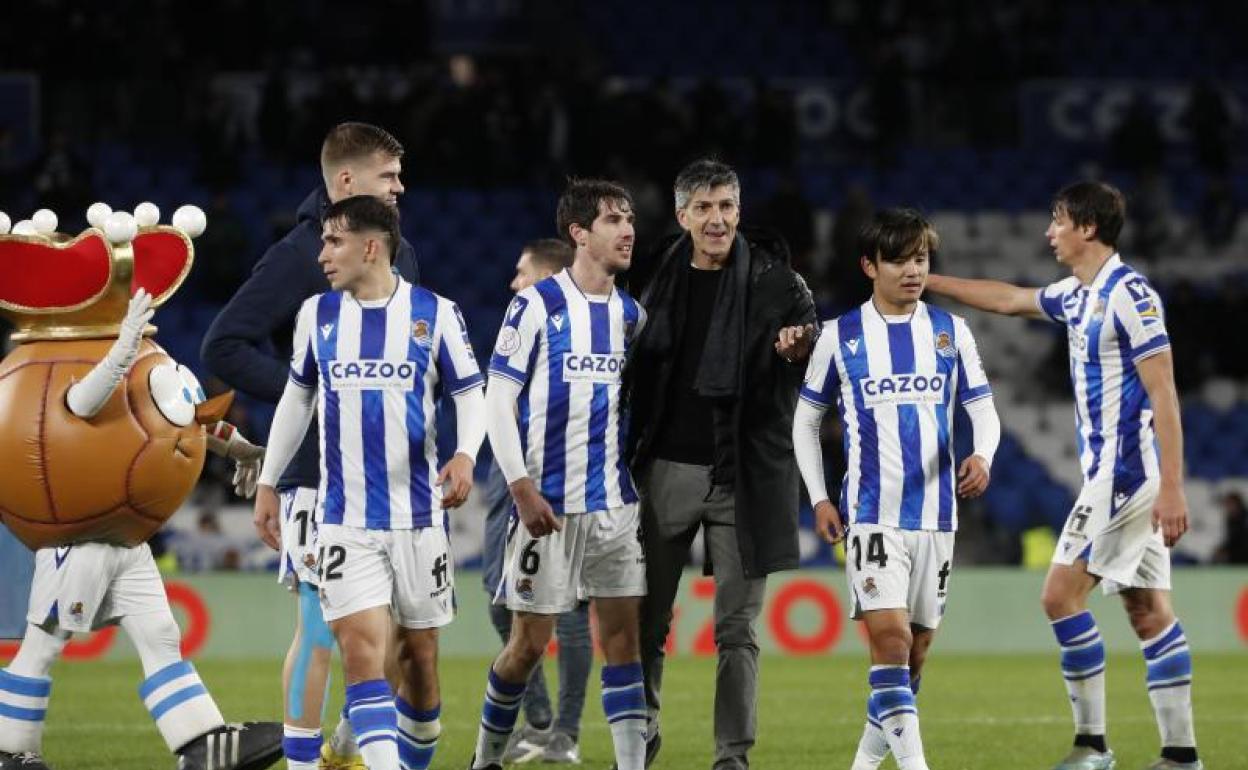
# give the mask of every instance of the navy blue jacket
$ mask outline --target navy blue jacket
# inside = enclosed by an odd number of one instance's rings
[[[202,342],[201,359],[209,371],[233,388],[267,402],[278,403],[288,380],[295,317],[305,299],[331,289],[317,260],[322,248],[321,214],[330,203],[323,188],[316,189],[299,205],[296,225],[286,236],[271,246],[255,265],[252,272],[214,321]],[[318,428],[314,419],[301,446],[279,482],[280,487],[319,486]],[[394,261],[397,272],[414,285],[419,285],[419,272],[413,247],[403,238]],[[265,349],[265,341],[271,343],[272,353]]]

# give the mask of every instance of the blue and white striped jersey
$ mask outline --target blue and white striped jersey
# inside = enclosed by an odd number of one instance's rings
[[[566,269],[520,292],[508,307],[489,367],[491,377],[505,377],[523,386],[518,403],[521,438],[527,470],[556,513],[594,512],[621,507],[638,499],[623,453],[627,427],[625,411],[621,402],[621,375],[628,352],[645,320],[644,310],[624,290],[614,289],[609,297],[596,300],[585,296]]]
[[[1152,424],[1153,412],[1136,367],[1137,362],[1170,348],[1160,299],[1144,277],[1114,254],[1102,267],[1090,286],[1084,286],[1074,275],[1037,291],[1037,305],[1048,318],[1067,327],[1071,378],[1074,391],[1080,460],[1086,482],[1113,477],[1114,489],[1129,493],[1145,479],[1160,476]]]
[[[888,322],[870,301],[825,324],[813,353],[800,397],[818,408],[839,407],[848,469],[842,484],[839,507],[852,523],[873,523],[911,530],[957,530],[954,472],[953,425],[955,403],[964,405],[992,395],[972,334],[962,318],[920,301],[908,321]]]
[[[482,386],[483,379],[469,343],[462,315],[455,303],[401,279],[395,292],[387,301],[362,304],[343,292],[331,291],[306,299],[297,318],[290,377],[297,385],[318,390],[321,459],[318,522],[371,529],[392,530],[442,526],[441,490],[437,484],[436,409],[438,397]]]

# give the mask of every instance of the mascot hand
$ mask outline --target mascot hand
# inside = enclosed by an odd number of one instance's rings
[[[121,324],[118,338],[109,353],[112,365],[124,371],[128,370],[137,355],[144,328],[154,315],[154,310],[151,305],[153,297],[144,289],[140,288],[130,300],[126,315]]]
[[[250,499],[255,495],[257,481],[265,454],[265,448],[251,443],[240,432],[227,422],[221,421],[208,428],[207,437],[209,451],[235,461],[235,470],[232,482],[236,494],[241,497]]]

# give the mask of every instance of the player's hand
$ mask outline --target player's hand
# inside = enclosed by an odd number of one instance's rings
[[[837,508],[829,500],[823,500],[814,506],[815,530],[819,537],[830,545],[834,545],[844,539],[844,528]]]
[[[793,326],[781,328],[774,344],[776,352],[788,362],[793,363],[804,361],[810,354],[815,342],[816,332],[814,324],[808,324],[804,326]]]
[[[957,493],[964,498],[975,498],[983,494],[987,488],[990,480],[990,472],[988,463],[984,458],[978,455],[972,455],[964,460],[959,469]]]
[[[540,494],[531,478],[525,477],[510,484],[511,493],[516,505],[518,514],[522,523],[531,536],[538,538],[562,529],[562,524],[545,498]]]
[[[436,483],[443,488],[442,503],[444,508],[452,509],[464,504],[471,490],[473,479],[473,462],[466,454],[456,453],[442,468],[437,478]]]
[[[275,551],[280,551],[281,547],[280,524],[280,502],[276,491],[272,486],[261,484],[256,489],[253,523],[260,538],[263,542]]]
[[[1164,483],[1154,504],[1153,517],[1153,530],[1161,529],[1166,547],[1173,547],[1188,529],[1188,508],[1182,487],[1167,487]]]

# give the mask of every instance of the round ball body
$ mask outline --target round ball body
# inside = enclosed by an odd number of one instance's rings
[[[196,423],[180,428],[161,416],[148,387],[150,370],[160,364],[177,365],[160,347],[144,339],[137,360],[97,415],[87,420],[73,415],[66,404],[66,393],[73,382],[81,379],[105,356],[113,340],[38,341],[21,345],[0,363],[0,413],[5,415],[0,431],[0,520],[31,550],[94,540],[129,546],[144,542],[178,509],[192,491],[205,461],[206,441],[204,428]]]

